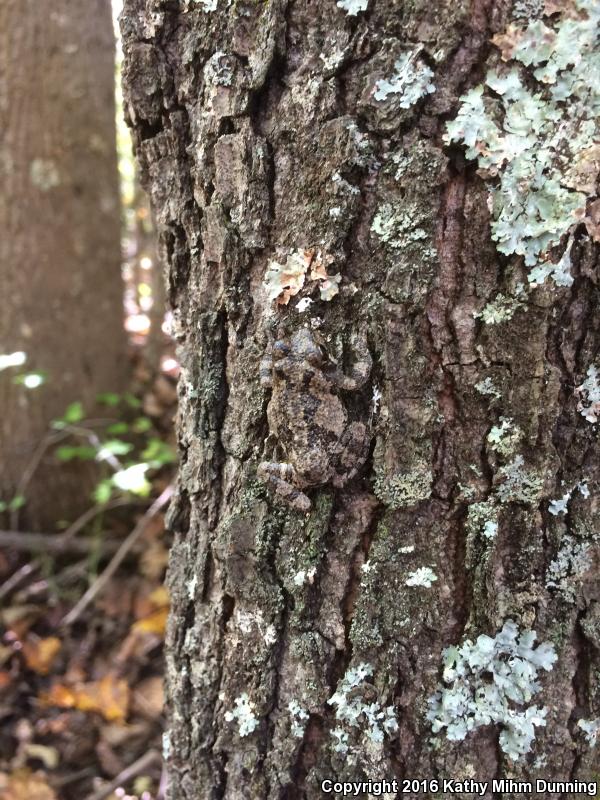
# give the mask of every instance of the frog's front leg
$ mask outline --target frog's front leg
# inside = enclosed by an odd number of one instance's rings
[[[354,334],[351,341],[354,358],[354,362],[350,374],[346,375],[339,370],[336,375],[336,383],[339,388],[348,391],[354,391],[362,387],[366,382],[371,374],[372,366],[372,358],[365,338]]]
[[[296,477],[294,468],[289,463],[279,462],[261,462],[258,468],[257,473],[258,477],[266,483],[268,487],[284,500],[292,509],[305,513],[311,510],[311,500],[293,483]]]
[[[336,446],[335,453],[335,474],[332,479],[333,485],[339,489],[356,476],[364,464],[368,454],[371,437],[368,429],[362,422],[352,422],[345,430]]]

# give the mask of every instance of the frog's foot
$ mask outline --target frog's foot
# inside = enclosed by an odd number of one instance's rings
[[[338,488],[344,485],[358,474],[364,464],[368,454],[370,441],[370,436],[367,428],[362,422],[352,422],[342,435],[336,447],[335,460],[335,474],[332,480],[334,486]]]
[[[311,500],[299,489],[292,483],[295,473],[293,467],[289,464],[281,462],[261,462],[258,468],[257,473],[258,477],[266,483],[268,487],[284,500],[293,509],[306,514],[311,508]]]

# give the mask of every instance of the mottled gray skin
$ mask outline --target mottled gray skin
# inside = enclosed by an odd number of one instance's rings
[[[339,488],[356,475],[365,460],[370,437],[367,427],[361,422],[348,423],[348,414],[339,393],[340,388],[350,391],[358,389],[367,381],[371,370],[371,359],[367,349],[363,346],[351,376],[344,376],[329,358],[324,348],[310,329],[302,328],[287,339],[280,339],[270,347],[261,364],[261,385],[273,390],[267,412],[270,431],[274,436],[283,455],[283,461],[271,462],[263,461],[258,468],[258,476],[293,509],[307,513],[311,507],[311,499],[301,490],[330,483]]]

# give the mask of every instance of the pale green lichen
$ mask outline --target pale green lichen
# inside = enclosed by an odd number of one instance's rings
[[[430,496],[433,477],[431,470],[424,464],[416,467],[413,471],[406,473],[398,473],[391,476],[386,476],[380,473],[375,476],[374,487],[375,495],[384,503],[394,510],[413,505],[418,502],[426,499]]]
[[[600,411],[600,384],[598,370],[594,364],[588,368],[586,380],[580,386],[576,387],[575,392],[579,396],[578,409],[581,415],[590,423],[596,423],[598,420],[598,414]]]
[[[373,667],[369,664],[364,662],[348,670],[338,685],[336,691],[327,702],[335,708],[335,717],[339,725],[331,731],[331,736],[338,740],[334,746],[335,751],[344,754],[348,752],[349,746],[349,737],[348,728],[357,728],[368,741],[381,744],[384,739],[384,733],[390,734],[399,730],[393,705],[383,707],[377,702],[365,702],[362,696],[366,679],[373,674]]]
[[[375,101],[383,101],[390,95],[397,96],[399,108],[409,108],[426,95],[435,91],[435,87],[430,80],[433,76],[433,72],[419,57],[420,47],[412,51],[402,54],[395,64],[395,71],[391,78],[377,81],[374,94]]]
[[[590,747],[595,747],[600,736],[600,718],[596,719],[580,719],[577,724],[579,728],[583,731]]]
[[[408,202],[397,208],[388,203],[383,203],[379,208],[372,222],[371,229],[382,241],[394,248],[402,248],[409,242],[424,241],[430,238],[426,230],[420,227],[417,221],[422,213],[417,202]]]
[[[498,324],[508,321],[513,317],[516,311],[525,307],[523,300],[525,293],[523,285],[519,284],[516,289],[516,296],[508,296],[501,293],[497,295],[493,301],[489,303],[479,312],[473,312],[473,318],[481,318],[483,322],[489,325]]]
[[[498,530],[498,522],[497,518],[498,510],[494,497],[487,500],[469,505],[467,515],[466,528],[469,534],[473,534],[480,533],[488,539],[494,539]]]
[[[503,36],[494,37],[494,42],[503,49],[503,57],[533,69],[527,73],[519,66],[489,72],[485,83],[464,94],[457,117],[448,124],[445,141],[464,143],[468,157],[477,160],[483,177],[497,178],[497,185],[491,189],[492,235],[501,254],[523,256],[526,266],[532,267],[528,281],[537,285],[550,276],[559,286],[571,285],[569,244],[559,263],[552,262],[549,251],[574,229],[583,215],[587,196],[593,193],[600,156],[597,122],[600,110],[600,55],[598,46],[600,6],[595,0],[575,0],[575,14],[564,14],[554,28],[539,20],[532,22],[523,30],[513,27]],[[499,98],[494,104],[490,90]]]
[[[517,455],[511,462],[499,470],[500,482],[496,489],[496,494],[500,502],[519,502],[528,505],[535,505],[539,502],[543,489],[543,479],[533,471],[525,469],[523,455]]]
[[[410,573],[408,577],[405,581],[405,586],[430,588],[435,581],[437,581],[437,576],[433,570],[429,567],[421,567]]]
[[[476,384],[475,385],[475,389],[482,395],[491,397],[497,400],[501,399],[502,395],[500,391],[496,387],[493,381],[490,377],[486,377],[486,378]]]
[[[507,418],[502,416],[499,420],[500,424],[492,427],[487,437],[487,441],[491,449],[503,456],[507,457],[513,453],[518,445],[522,438],[522,432],[511,418]]]
[[[346,11],[347,15],[352,16],[356,16],[361,12],[367,10],[368,6],[368,0],[337,0],[337,6]]]
[[[534,648],[536,633],[532,631],[519,632],[519,628],[512,620],[508,620],[494,638],[481,634],[475,642],[467,640],[460,646],[448,647],[443,654],[443,683],[429,700],[428,718],[435,734],[445,729],[447,738],[452,741],[463,741],[471,731],[483,726],[499,724],[502,729],[500,735],[500,748],[515,762],[531,750],[536,727],[545,725],[546,709],[533,706],[522,709],[541,688],[537,678],[539,669],[551,670],[557,658],[552,643],[543,643]]]
[[[290,712],[291,720],[290,730],[292,735],[296,738],[302,738],[305,730],[309,715],[305,709],[296,701],[294,699],[288,703],[288,711]]]
[[[548,568],[546,575],[546,587],[558,591],[565,600],[572,603],[576,602],[578,583],[581,577],[591,567],[590,548],[593,542],[575,538],[570,534],[566,534],[563,538],[560,549]]]
[[[259,722],[254,712],[255,704],[249,700],[249,695],[245,692],[234,700],[234,709],[225,713],[225,720],[229,722],[236,721],[238,726],[238,731],[241,738],[250,735],[258,726]]]

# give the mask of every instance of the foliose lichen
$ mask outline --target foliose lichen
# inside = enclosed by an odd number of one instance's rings
[[[592,720],[584,719],[580,719],[577,724],[579,728],[583,731],[590,746],[594,748],[600,736],[600,718]]]
[[[477,160],[482,176],[496,181],[489,191],[492,216],[492,235],[501,254],[522,256],[530,269],[529,282],[537,286],[550,276],[558,286],[569,286],[573,279],[570,272],[570,240],[561,259],[554,263],[550,251],[583,220],[587,196],[595,194],[595,182],[600,164],[600,144],[598,138],[598,121],[600,109],[600,62],[599,39],[600,5],[594,0],[574,0],[574,4],[567,4],[558,22],[552,26],[541,20],[534,20],[524,30],[514,25],[492,41],[501,48],[503,61],[512,61],[512,67],[490,70],[485,82],[464,95],[457,117],[448,123],[445,141],[465,144],[468,158]]]
[[[569,602],[575,602],[576,598],[577,584],[578,579],[591,567],[591,559],[589,553],[592,542],[576,538],[570,534],[566,534],[561,542],[561,546],[556,556],[549,565],[546,575],[546,587],[558,591],[563,598]]]
[[[291,716],[291,733],[296,738],[302,738],[310,715],[297,701],[293,700],[288,703],[288,710]]]
[[[348,670],[338,685],[337,690],[328,701],[328,704],[335,707],[335,717],[338,723],[343,723],[331,731],[332,737],[337,740],[333,748],[335,752],[344,754],[348,752],[349,746],[349,733],[347,727],[359,729],[367,740],[376,743],[382,743],[384,739],[384,733],[392,734],[399,729],[393,705],[382,708],[378,702],[365,702],[358,687],[365,683],[365,679],[373,674],[373,667],[369,664],[363,662]]]
[[[238,731],[241,738],[249,735],[257,728],[259,721],[254,712],[255,705],[249,698],[248,694],[244,692],[234,700],[234,709],[225,713],[225,720],[229,722],[236,721],[238,726]]]
[[[410,573],[408,577],[405,581],[405,586],[430,588],[435,581],[437,581],[437,576],[433,570],[429,567],[421,567]]]
[[[408,507],[428,498],[431,493],[433,478],[430,468],[424,464],[418,464],[413,471],[406,473],[398,473],[388,476],[378,470],[374,483],[374,493],[381,501],[394,510],[404,507]]]
[[[539,669],[550,671],[558,658],[551,643],[543,643],[534,649],[536,634],[533,630],[520,632],[515,622],[507,620],[495,637],[480,635],[475,642],[467,639],[460,647],[452,646],[443,652],[443,683],[429,700],[428,718],[435,734],[445,729],[446,737],[452,741],[463,741],[471,731],[486,725],[497,724],[501,725],[500,746],[510,759],[516,761],[531,749],[536,727],[545,725],[547,709],[531,706],[522,709],[541,688],[537,678]]]
[[[344,9],[349,16],[356,16],[361,12],[367,10],[368,4],[368,0],[337,0],[337,7]]]
[[[576,387],[575,392],[579,396],[578,409],[582,416],[590,423],[596,423],[598,419],[598,414],[600,411],[600,385],[598,371],[597,367],[593,364],[588,367],[586,380],[580,386]]]
[[[401,55],[395,63],[395,71],[391,78],[377,81],[373,98],[378,101],[383,101],[390,95],[397,95],[398,104],[400,108],[409,108],[425,95],[435,92],[435,87],[431,81],[433,74],[432,70],[427,66],[419,56],[420,47]]]

